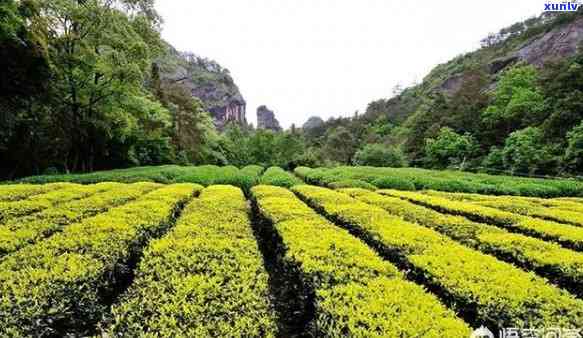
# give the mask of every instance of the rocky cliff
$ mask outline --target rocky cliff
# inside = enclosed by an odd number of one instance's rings
[[[257,128],[260,129],[272,130],[277,132],[282,130],[278,120],[276,118],[274,112],[270,110],[264,105],[257,108]]]
[[[166,54],[157,61],[163,80],[181,83],[189,89],[194,97],[199,98],[204,103],[206,108],[212,115],[215,125],[219,130],[223,128],[225,124],[231,121],[244,125],[247,123],[246,118],[246,103],[237,86],[232,78],[228,69],[224,68],[216,62],[196,55],[192,53],[180,52],[168,44]]]

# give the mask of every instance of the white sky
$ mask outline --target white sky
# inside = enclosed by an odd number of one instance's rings
[[[264,104],[274,111],[283,126],[287,128],[293,123],[300,126],[313,114],[326,119],[332,116],[352,116],[356,110],[363,112],[368,103],[376,99],[390,97],[393,87],[398,84],[406,86],[421,80],[436,65],[447,61],[458,55],[478,48],[480,39],[509,25],[540,13],[544,9],[543,0],[499,0],[479,1],[445,0],[439,1],[343,0],[158,0],[156,6],[165,20],[162,36],[180,50],[189,51],[215,60],[230,70],[248,104],[247,119],[255,124],[257,107]]]

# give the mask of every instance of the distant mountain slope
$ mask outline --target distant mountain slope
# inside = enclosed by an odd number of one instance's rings
[[[167,45],[168,53],[157,61],[160,68],[163,79],[170,81],[182,83],[191,91],[193,96],[199,98],[204,103],[206,108],[211,114],[214,120],[216,126],[220,129],[229,121],[235,121],[241,124],[246,124],[246,103],[238,87],[235,83],[228,69],[224,68],[216,62],[196,55],[192,53],[186,53],[177,51],[174,47]]]
[[[558,60],[575,55],[583,40],[583,12],[565,14],[545,13],[539,17],[520,22],[503,29],[499,33],[490,35],[482,41],[482,49],[457,57],[446,63],[438,65],[423,79],[422,83],[406,89],[398,95],[390,99],[382,99],[372,102],[367,109],[366,116],[370,118],[376,118],[384,114],[392,122],[401,123],[410,118],[422,102],[424,98],[437,91],[452,96],[464,86],[464,72],[473,69],[481,70],[486,74],[489,80],[485,89],[492,89],[500,73],[505,69],[518,62],[525,62],[539,68],[544,67],[545,63]]]

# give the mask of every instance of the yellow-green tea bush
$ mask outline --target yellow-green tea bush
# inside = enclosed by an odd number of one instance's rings
[[[501,259],[509,261],[529,270],[534,270],[539,274],[563,286],[577,295],[583,296],[583,253],[577,252],[563,248],[557,244],[515,233],[510,233],[503,229],[485,224],[473,222],[465,217],[442,214],[429,208],[423,207],[398,198],[383,195],[360,189],[346,189],[341,191],[363,202],[377,206],[410,222],[416,223],[436,230],[456,240],[486,253],[491,253]]]
[[[172,221],[178,205],[187,201],[200,186],[182,184],[168,186],[149,193],[137,200],[65,228],[63,232],[7,256],[0,263],[0,336],[75,336],[86,335],[89,328],[100,319],[107,307],[103,301],[106,296],[116,292],[114,288],[121,282],[116,279],[127,273],[128,265],[150,238],[165,230]]]
[[[581,226],[583,226],[583,205],[578,203],[564,200],[527,197],[503,196],[494,196],[474,194],[464,194],[448,193],[432,191],[425,191],[424,194],[436,197],[440,197],[456,201],[469,202],[476,205],[494,208],[526,216],[530,216],[547,220]]]
[[[15,201],[23,199],[30,197],[34,195],[46,193],[55,190],[70,186],[70,184],[62,183],[54,183],[52,184],[37,185],[29,184],[20,184],[4,185],[0,185],[0,202],[6,202]]]
[[[166,337],[175,336],[198,337],[273,337],[276,333],[276,319],[269,301],[268,276],[263,266],[263,261],[252,231],[247,203],[240,189],[230,186],[212,186],[202,191],[199,199],[195,199],[185,208],[174,229],[163,238],[152,242],[147,248],[138,270],[136,280],[122,302],[113,308],[114,322],[108,331],[114,336],[139,336],[148,335]]]
[[[451,301],[450,305],[463,314],[474,316],[476,322],[498,327],[579,327],[583,320],[583,302],[565,291],[551,285],[544,279],[518,269],[513,266],[459,244],[433,230],[405,221],[401,218],[390,214],[378,207],[361,202],[347,195],[324,188],[309,186],[297,186],[291,189],[331,218],[358,232],[370,243],[374,245],[387,256],[398,261],[411,269],[412,273],[429,285],[438,289]]]
[[[84,197],[94,192],[95,188],[89,188],[75,184],[66,183],[66,186],[61,186],[61,188],[44,193],[35,195],[27,198],[16,201],[0,202],[0,223],[26,215],[41,211],[50,207],[55,203],[61,201],[64,203],[75,199]]]
[[[502,199],[502,198],[493,201],[475,202],[475,204],[482,206],[490,207],[510,212],[557,222],[562,223],[570,224],[578,226],[583,226],[583,214],[575,211],[560,209],[554,209],[537,206],[532,203],[522,203],[518,201],[515,201],[510,197]]]
[[[573,200],[562,198],[550,199],[531,197],[503,196],[496,196],[475,194],[455,193],[450,193],[434,191],[423,191],[423,193],[432,196],[445,198],[456,201],[470,202],[485,206],[487,205],[494,207],[497,202],[504,204],[513,203],[507,207],[511,210],[516,210],[524,213],[531,209],[547,208],[553,211],[560,211],[575,212],[583,215],[583,204],[575,202]],[[540,214],[541,219],[547,217],[551,220],[552,215]],[[560,215],[557,221],[561,221]],[[578,219],[576,222],[580,222]]]
[[[135,199],[152,190],[162,186],[154,183],[137,183],[133,184],[111,183],[99,183],[99,184],[83,187],[100,191],[104,191],[85,198],[61,204],[32,215],[15,219],[0,225],[0,257],[17,250],[27,245],[32,244],[61,230],[66,226],[80,221],[84,218],[90,217]]]
[[[467,337],[470,331],[467,325],[448,310],[432,295],[416,284],[406,281],[393,265],[382,260],[376,253],[346,231],[333,225],[302,202],[290,192],[282,188],[267,186],[259,186],[252,189],[261,216],[267,220],[281,239],[284,252],[280,258],[282,264],[292,271],[299,273],[304,284],[315,292],[314,303],[313,335],[323,337]]]
[[[516,232],[521,232],[531,236],[556,242],[566,247],[579,251],[583,251],[583,227],[575,226],[511,213],[493,208],[478,205],[466,202],[462,202],[413,192],[408,192],[392,190],[380,190],[379,193],[392,196],[403,198],[411,201],[437,210],[441,212],[463,216],[479,222],[483,222],[507,228]]]

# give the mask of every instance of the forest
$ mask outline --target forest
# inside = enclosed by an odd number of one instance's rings
[[[293,126],[282,133],[255,129],[253,125],[233,123],[218,131],[203,103],[181,84],[163,79],[156,61],[170,47],[161,37],[162,19],[156,11],[153,0],[3,0],[0,5],[0,66],[3,70],[0,86],[0,178],[9,180],[30,175],[80,173],[100,170],[164,164],[202,165],[206,164],[244,166],[252,164],[285,168],[354,165],[450,169],[519,175],[580,176],[583,170],[583,51],[539,66],[518,61],[493,74],[485,65],[496,56],[518,44],[579,20],[582,12],[532,18],[484,38],[481,50],[458,57],[445,65],[440,65],[421,83],[409,88],[396,90],[392,98],[371,101],[366,111],[349,118],[333,118],[326,121],[314,116],[302,126]],[[452,71],[463,80],[462,88],[450,94],[436,89],[436,79],[446,80]]]

